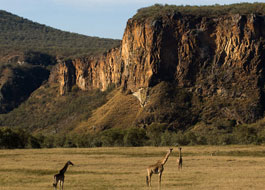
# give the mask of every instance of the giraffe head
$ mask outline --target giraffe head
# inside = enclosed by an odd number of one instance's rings
[[[71,166],[75,165],[70,161],[67,162],[68,165],[73,165]]]
[[[167,151],[172,152],[173,150],[173,148],[169,148],[169,150]]]

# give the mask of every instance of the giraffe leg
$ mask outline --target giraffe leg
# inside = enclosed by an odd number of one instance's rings
[[[148,178],[148,184],[150,188],[151,186],[151,181],[152,173],[149,173]]]
[[[147,186],[151,187],[149,186],[151,186],[151,181],[152,171],[148,169],[147,168],[147,173],[146,180]]]
[[[61,181],[62,189],[63,190],[64,180],[64,176],[63,176]]]
[[[57,189],[57,184],[54,183],[53,185],[54,189],[55,190]]]
[[[58,181],[55,175],[54,178],[54,182],[53,184],[54,190],[58,189],[57,188]]]
[[[63,182],[64,181],[60,180],[60,190],[64,189],[63,188]]]
[[[182,160],[179,165],[181,171],[182,167]]]
[[[159,175],[159,186],[161,186],[161,184],[162,172],[160,172]]]

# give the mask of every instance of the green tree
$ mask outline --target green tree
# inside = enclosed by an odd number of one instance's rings
[[[128,128],[130,129],[126,130],[124,138],[124,145],[127,146],[143,146],[147,138],[145,130],[140,128],[132,127],[134,128]]]

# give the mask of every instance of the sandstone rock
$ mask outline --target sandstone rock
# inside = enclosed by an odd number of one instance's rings
[[[240,122],[253,122],[263,116],[265,108],[264,101],[264,79],[265,75],[264,71],[265,49],[265,17],[260,15],[253,14],[245,15],[227,15],[216,17],[194,17],[190,15],[182,15],[178,12],[154,20],[147,19],[143,23],[136,20],[130,19],[127,24],[120,48],[113,49],[101,56],[93,58],[81,59],[77,59],[59,65],[59,74],[60,90],[61,96],[70,90],[72,85],[76,85],[83,90],[88,90],[97,88],[104,91],[110,85],[122,86],[136,94],[143,89],[151,88],[162,81],[172,82],[178,87],[192,91],[194,96],[200,96],[204,102],[200,114],[211,115],[218,117],[229,117],[229,119],[234,119]],[[206,116],[200,119],[212,120]],[[140,99],[141,104],[144,105],[145,100]],[[192,105],[194,108],[199,109],[197,105]],[[233,111],[222,111],[224,110],[235,110]]]

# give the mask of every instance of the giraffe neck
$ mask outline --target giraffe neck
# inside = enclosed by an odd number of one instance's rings
[[[168,152],[164,158],[161,163],[163,165],[166,163],[171,152]]]
[[[68,163],[66,163],[64,167],[60,170],[60,174],[64,174],[66,171],[68,167]]]
[[[182,158],[182,154],[180,149],[179,158]]]

